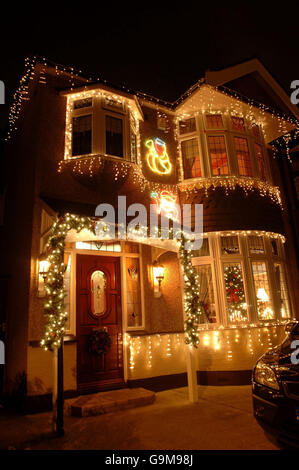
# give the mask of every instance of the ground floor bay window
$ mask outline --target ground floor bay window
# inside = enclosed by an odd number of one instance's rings
[[[268,321],[282,321],[291,317],[291,311],[287,285],[283,243],[284,237],[269,233],[249,231],[245,232],[217,232],[206,234],[201,249],[194,253],[193,263],[199,276],[201,301],[203,309],[202,322],[207,324],[211,323],[224,326],[230,326],[249,323],[250,324]]]

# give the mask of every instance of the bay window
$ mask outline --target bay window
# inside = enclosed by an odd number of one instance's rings
[[[247,139],[238,137],[234,137],[235,149],[238,166],[239,174],[241,176],[253,176],[251,161],[248,145]]]
[[[73,118],[72,125],[72,156],[87,155],[92,153],[92,114],[87,115],[79,116]]]
[[[105,153],[112,156],[123,157],[123,124],[122,119],[117,118],[109,115],[106,115],[105,119],[106,123],[106,151]]]
[[[252,267],[256,298],[258,319],[263,320],[273,320],[275,317],[270,296],[270,290],[267,270],[265,262],[261,261],[252,261]]]

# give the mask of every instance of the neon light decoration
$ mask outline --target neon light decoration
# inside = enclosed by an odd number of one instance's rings
[[[171,219],[176,220],[178,216],[178,210],[176,206],[177,199],[176,195],[175,195],[168,191],[164,190],[159,193],[153,192],[150,196],[156,201],[157,207],[157,213],[165,216]]]
[[[172,169],[172,165],[167,154],[166,143],[162,140],[158,138],[153,139],[155,140],[150,139],[145,142],[146,146],[149,150],[146,157],[148,165],[153,172],[160,174],[169,174]]]

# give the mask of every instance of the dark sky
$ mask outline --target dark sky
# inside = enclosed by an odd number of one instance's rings
[[[190,2],[170,2],[151,3],[146,7],[144,2],[134,3],[127,2],[121,7],[115,1],[111,7],[103,7],[102,3],[74,2],[66,7],[64,3],[40,2],[38,7],[13,5],[8,7],[1,19],[1,59],[0,79],[6,83],[6,106],[1,106],[0,125],[2,125],[14,90],[17,86],[24,67],[24,58],[28,55],[39,55],[59,63],[76,67],[91,74],[95,74],[114,83],[145,92],[172,101],[203,75],[205,70],[225,67],[258,56],[289,94],[291,80],[299,79],[299,42],[298,27],[299,7],[289,2],[237,2],[236,7],[228,2],[219,6],[214,2]],[[262,10],[264,3],[267,7],[267,11]]]

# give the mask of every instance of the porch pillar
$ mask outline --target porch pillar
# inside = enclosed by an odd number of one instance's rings
[[[187,371],[188,385],[188,389],[189,401],[193,403],[194,403],[198,402],[199,398],[197,380],[196,359],[195,354],[195,350],[192,346],[186,345],[186,357]]]

